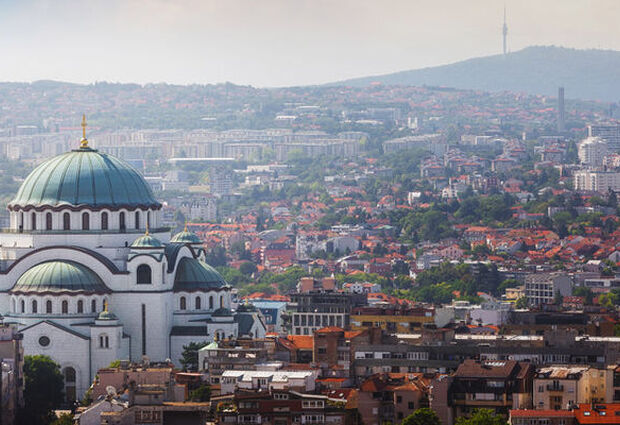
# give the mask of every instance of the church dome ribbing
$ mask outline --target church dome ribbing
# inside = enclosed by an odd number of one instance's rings
[[[113,210],[124,208],[132,209],[139,208],[160,208],[161,204],[154,198],[150,187],[138,171],[122,160],[85,146],[55,157],[41,164],[31,172],[22,184],[16,196],[9,204],[10,210],[52,208],[65,206],[80,207],[85,206],[94,209],[107,208]]]
[[[56,261],[49,261],[41,263],[29,269],[21,275],[10,292],[15,293],[105,293],[110,292],[99,276],[89,268],[81,264],[72,261],[62,260]]]
[[[195,258],[184,257],[179,262],[175,276],[174,285],[174,291],[186,291],[203,290],[218,289],[227,286],[228,284],[218,271],[206,263]]]

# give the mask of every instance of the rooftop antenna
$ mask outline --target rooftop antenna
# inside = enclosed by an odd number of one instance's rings
[[[506,6],[504,2],[504,21],[502,30],[503,38],[503,51],[504,57],[507,53],[507,37],[508,29],[506,21]]]

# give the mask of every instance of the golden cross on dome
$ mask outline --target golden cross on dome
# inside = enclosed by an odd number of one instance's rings
[[[85,114],[83,114],[81,125],[83,133],[83,136],[80,143],[80,148],[88,148],[88,141],[86,137],[86,130],[87,124]]]

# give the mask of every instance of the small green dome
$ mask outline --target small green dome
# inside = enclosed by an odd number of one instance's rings
[[[184,243],[182,244],[188,243],[193,244],[198,243],[202,243],[199,237],[194,233],[188,230],[187,223],[182,231],[176,234],[171,238],[171,243]]]
[[[231,316],[233,315],[231,311],[229,309],[222,307],[220,308],[219,308],[212,313],[212,316],[216,317],[220,317]]]
[[[9,209],[52,207],[56,207],[65,205],[115,209],[124,208],[158,208],[162,206],[154,197],[150,187],[138,171],[122,160],[90,148],[85,147],[62,154],[42,163],[29,174],[22,184],[16,196],[9,204]]]
[[[57,293],[103,293],[110,292],[98,275],[90,269],[83,265],[72,261],[64,260],[44,262],[32,267],[21,275],[17,282],[11,290],[14,293],[42,293],[46,292]]]
[[[188,257],[184,257],[179,262],[175,276],[174,287],[174,291],[183,291],[208,290],[221,288],[228,285],[221,275],[212,267],[206,263],[197,259]]]
[[[131,245],[131,248],[163,248],[163,244],[156,238],[148,234],[145,234],[136,239]]]
[[[106,310],[100,312],[97,318],[97,320],[117,320],[118,318],[112,313]]]

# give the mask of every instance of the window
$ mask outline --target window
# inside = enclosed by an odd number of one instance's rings
[[[67,367],[64,371],[65,381],[65,390],[66,402],[70,403],[76,400],[76,373],[75,369],[71,367]]]
[[[46,312],[47,314],[51,314],[52,312],[52,302],[51,300],[47,300],[46,303]]]
[[[91,311],[92,313],[96,313],[97,311],[96,302],[97,301],[93,299],[91,302]]]
[[[141,212],[137,211],[135,213],[135,229],[139,229],[140,227],[140,213]]]
[[[52,214],[53,213],[50,212],[46,213],[46,230],[52,230]]]
[[[210,296],[209,299],[209,309],[212,310],[213,310],[214,305],[214,301],[213,296]]]
[[[25,313],[25,301],[23,300],[22,299],[20,303],[21,305],[21,313]]]
[[[220,308],[224,308],[224,297],[222,296],[220,296]]]
[[[32,313],[37,313],[37,302],[38,301],[34,300],[32,302]]]
[[[77,305],[77,313],[83,313],[84,311],[84,307],[83,302],[82,300],[78,300]]]
[[[398,403],[402,403],[402,396],[397,396],[396,402]]]
[[[68,314],[68,302],[67,300],[63,300],[61,304],[61,310],[62,314]]]
[[[195,299],[195,308],[196,310],[200,310],[201,308],[201,299],[198,295]]]
[[[41,336],[38,341],[41,346],[43,347],[47,347],[50,343],[51,342],[49,337],[45,336]]]
[[[414,402],[408,402],[408,409],[413,410],[414,410]]]
[[[66,211],[63,215],[63,230],[69,230],[71,229],[70,220],[70,214],[67,212]]]
[[[89,213],[85,212],[82,215],[82,230],[90,230],[90,220]]]
[[[24,215],[22,211],[20,214],[19,227],[19,231],[20,233],[23,232],[24,222]]]
[[[34,211],[31,215],[31,224],[32,230],[36,230],[37,226],[36,225],[36,214]]]
[[[109,337],[105,334],[101,334],[99,337],[99,347],[102,348],[109,348]]]
[[[119,227],[121,231],[125,231],[126,229],[125,217],[125,213],[124,212],[120,212],[119,217]]]
[[[102,212],[101,215],[101,229],[104,230],[108,230],[108,213],[106,212]]]
[[[185,297],[181,297],[180,300],[180,310],[186,310],[186,299]]]
[[[150,266],[146,265],[147,264],[143,264],[137,267],[137,284],[151,284],[152,282],[152,275]]]
[[[147,224],[150,228],[151,226],[151,214],[149,210],[147,213]]]

